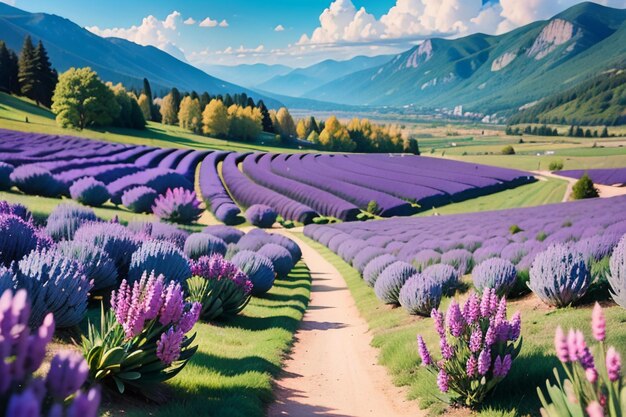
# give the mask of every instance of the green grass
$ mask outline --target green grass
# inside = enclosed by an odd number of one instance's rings
[[[304,152],[304,150],[278,142],[274,135],[264,134],[254,142],[250,143],[222,140],[194,134],[177,126],[164,125],[159,123],[149,122],[145,130],[122,129],[118,128],[73,130],[60,128],[54,120],[54,116],[49,110],[36,106],[28,100],[0,93],[0,128],[10,129],[18,131],[77,136],[87,138],[128,144],[147,145],[158,147],[229,150],[243,152],[259,151],[278,152]],[[24,122],[27,117],[29,122]]]
[[[159,405],[148,405],[125,401],[121,404],[114,397],[104,404],[105,415],[111,415],[168,417],[197,416],[261,417],[265,415],[265,408],[272,399],[272,380],[281,369],[281,362],[291,346],[293,334],[297,329],[309,302],[311,278],[307,267],[301,262],[292,271],[287,279],[277,281],[269,293],[259,298],[253,298],[242,314],[223,324],[211,324],[201,323],[196,325],[198,350],[184,370],[179,375],[168,382],[171,398],[167,403]]]
[[[564,164],[564,169],[580,169],[613,168],[626,167],[626,155],[594,156],[589,155],[576,157],[557,154],[551,155],[512,155],[508,156],[500,155],[447,155],[444,157],[460,161],[530,171],[539,170],[548,170],[549,164],[553,161],[562,161]]]
[[[373,346],[379,349],[379,362],[387,367],[396,385],[407,387],[409,398],[418,400],[420,407],[429,409],[431,415],[446,412],[446,406],[434,398],[437,393],[434,377],[421,367],[415,341],[418,334],[423,335],[432,352],[438,357],[438,339],[432,325],[432,320],[409,316],[400,308],[391,308],[381,303],[355,270],[325,247],[307,238],[302,238],[336,267],[343,276],[361,314],[367,321],[373,336]],[[521,354],[515,361],[511,372],[475,415],[481,417],[509,417],[538,416],[540,405],[536,391],[537,386],[545,387],[545,380],[551,377],[553,368],[559,364],[554,354],[553,339],[556,326],[560,325],[564,328],[580,328],[590,337],[591,305],[557,310],[546,308],[531,295],[520,300],[512,300],[509,304],[509,317],[517,310],[522,311],[522,333],[524,340]],[[616,347],[622,354],[626,354],[626,310],[612,304],[604,309],[607,319],[608,343]],[[441,307],[446,309],[451,299],[445,299]],[[461,410],[453,415],[468,415],[469,411]],[[464,294],[457,294],[460,299]]]
[[[567,188],[567,181],[551,178],[545,181],[539,181],[489,195],[429,210],[418,214],[421,216],[429,216],[435,214],[453,214],[497,210],[513,208],[537,206],[542,205],[562,202],[564,196]]]

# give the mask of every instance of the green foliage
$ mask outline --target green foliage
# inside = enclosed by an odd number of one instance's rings
[[[514,224],[509,227],[509,231],[512,235],[524,231],[516,224]]]
[[[501,150],[501,154],[504,155],[515,155],[515,151],[513,147],[511,145],[507,145]]]
[[[57,124],[63,127],[72,127],[80,129],[90,126],[103,126],[111,124],[120,112],[120,107],[117,102],[113,91],[102,82],[90,67],[76,69],[71,68],[60,76],[52,100],[52,111],[56,116]]]
[[[576,200],[599,197],[598,191],[595,187],[590,177],[586,173],[574,184],[572,192],[572,198]]]
[[[146,124],[143,114],[134,96],[127,91],[121,83],[114,85],[107,83],[107,86],[113,91],[116,101],[119,106],[120,110],[118,114],[113,120],[112,125],[117,127],[137,129],[144,129]]]
[[[50,106],[53,93],[57,80],[57,73],[52,69],[51,64],[46,51],[41,41],[34,47],[30,36],[26,36],[18,64],[18,79],[22,95],[32,99],[39,105],[40,103],[46,106]]]
[[[18,94],[20,91],[18,80],[18,58],[14,51],[8,49],[4,41],[0,41],[0,91],[14,94]]]
[[[204,321],[210,321],[221,318],[233,317],[243,310],[251,299],[251,293],[246,293],[231,280],[227,278],[219,279],[209,279],[199,276],[193,276],[186,281],[187,292],[189,293],[188,300],[195,302],[199,302],[202,306],[200,314],[200,319]]]
[[[373,200],[368,203],[366,211],[369,213],[376,215],[379,211],[379,207],[378,203],[374,200]]]
[[[549,170],[552,171],[559,171],[563,169],[564,165],[563,161],[557,160],[559,161],[551,161],[549,165]]]

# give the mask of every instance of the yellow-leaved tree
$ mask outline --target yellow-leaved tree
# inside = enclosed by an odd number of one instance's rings
[[[178,117],[180,127],[197,133],[201,131],[202,121],[202,116],[200,108],[200,104],[198,99],[192,99],[189,95],[181,101]]]
[[[222,138],[228,136],[231,121],[228,112],[228,110],[221,100],[212,99],[205,108],[202,114],[203,129],[203,133],[210,136]]]

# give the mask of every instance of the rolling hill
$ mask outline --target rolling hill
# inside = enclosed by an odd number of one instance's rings
[[[626,10],[609,8],[593,3],[581,3],[546,21],[535,22],[499,36],[477,34],[457,39],[431,39],[397,56],[386,64],[347,75],[306,93],[305,98],[351,104],[388,105],[394,106],[407,105],[430,108],[464,106],[464,110],[474,111],[489,114],[497,112],[510,112],[549,95],[563,91],[616,66],[626,57]]]
[[[142,46],[120,38],[102,38],[84,29],[67,19],[54,15],[42,13],[30,13],[0,2],[0,39],[4,40],[11,49],[20,51],[25,36],[30,35],[34,41],[43,41],[54,67],[61,72],[71,67],[79,67],[88,66],[95,70],[103,80],[122,83],[129,87],[141,88],[144,76],[150,80],[153,91],[159,93],[176,86],[183,91],[208,91],[213,94],[237,93],[244,92],[255,98],[263,98],[268,106],[275,107],[281,103],[250,90],[214,77],[152,46]]]

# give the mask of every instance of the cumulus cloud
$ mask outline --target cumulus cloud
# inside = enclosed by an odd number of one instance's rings
[[[216,20],[211,19],[210,17],[207,17],[199,23],[199,26],[202,27],[215,27],[218,25],[218,21]]]
[[[191,17],[190,17],[183,21],[183,23],[186,25],[192,25],[196,24],[196,20]]]
[[[229,24],[228,23],[224,18],[219,24],[220,27],[229,27]]]
[[[274,31],[279,32],[281,32],[285,30],[284,26],[280,24],[278,25],[274,28]]]
[[[180,49],[176,46],[176,42],[179,36],[177,29],[182,20],[181,14],[177,11],[173,11],[163,21],[152,15],[145,17],[139,25],[134,25],[127,28],[99,28],[98,26],[86,27],[86,29],[97,35],[104,37],[116,37],[125,39],[143,45],[150,45],[158,47],[160,49],[173,54],[179,58],[184,55]]]

